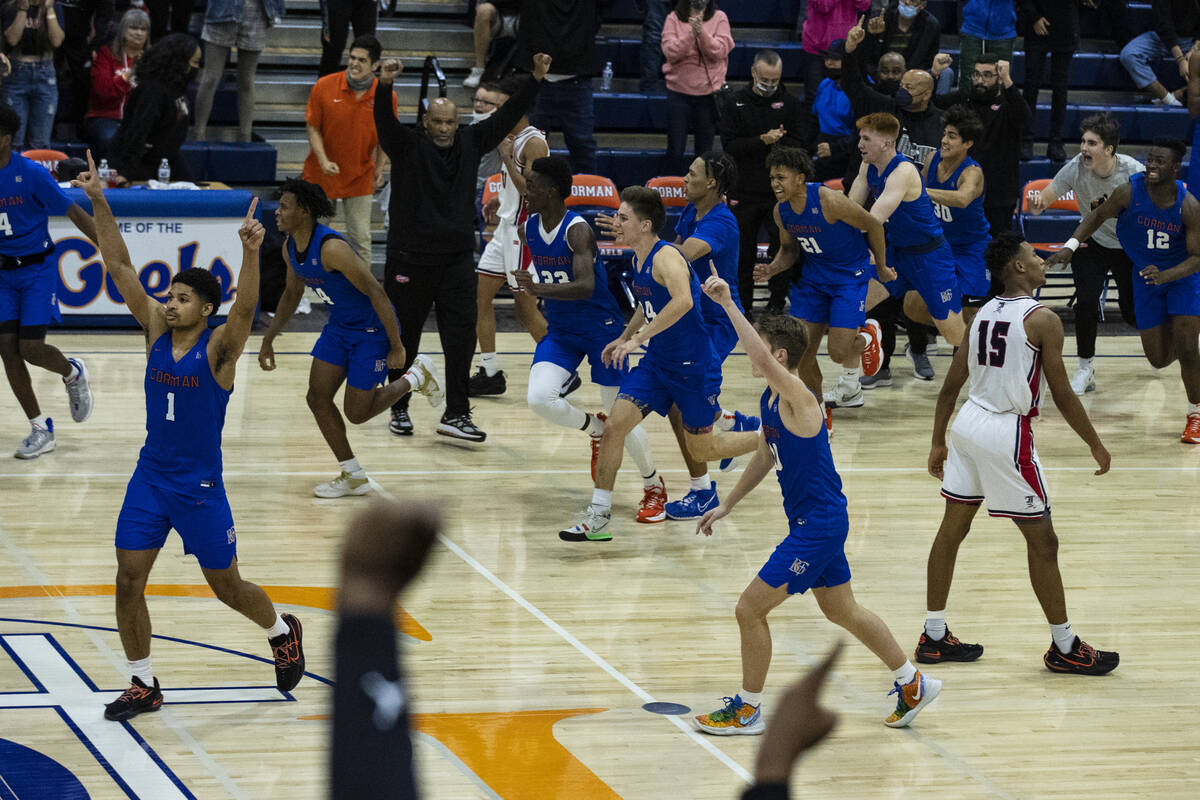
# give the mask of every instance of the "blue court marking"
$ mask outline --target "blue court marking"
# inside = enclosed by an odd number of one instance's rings
[[[675,716],[688,714],[691,712],[691,708],[681,704],[666,702],[651,702],[642,705],[642,709],[652,713]]]
[[[233,655],[273,665],[275,661],[264,657],[205,643],[175,637],[153,634],[152,639],[175,642]],[[109,632],[114,633],[119,632],[116,628],[83,624],[14,618],[6,618],[0,617],[0,623],[7,622],[23,624],[68,627]],[[335,686],[332,680],[311,672],[306,671],[304,675],[328,686]],[[294,699],[288,692],[282,694],[290,700]],[[36,680],[26,671],[32,681],[37,685]],[[244,702],[242,701],[220,701],[224,702]],[[94,691],[108,691],[96,689]],[[15,655],[9,651],[10,656]]]
[[[44,686],[38,680],[25,666],[8,644],[4,640],[0,639],[0,646],[24,674],[36,690],[31,692],[13,692],[4,694],[46,694],[48,693]]]
[[[16,742],[0,738],[0,800],[89,800],[89,795],[79,779],[59,762],[45,754]]]
[[[113,780],[131,800],[140,800],[130,787],[70,718],[60,706],[53,708],[76,737],[91,754]],[[172,780],[178,782],[174,775],[169,773]],[[181,789],[186,792],[186,788],[180,785]]]
[[[155,751],[137,732],[128,721],[122,721],[121,724],[147,754],[181,792],[188,800],[197,800],[175,773],[165,764]]]
[[[91,691],[96,692],[101,691],[90,678],[77,664],[68,654],[62,646],[58,643],[54,637],[48,634],[41,634],[48,640],[50,644],[63,658],[66,662]],[[29,634],[17,634],[20,635],[31,635]]]

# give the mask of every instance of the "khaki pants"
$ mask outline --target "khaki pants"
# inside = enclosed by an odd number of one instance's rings
[[[343,222],[346,230],[346,238],[351,246],[367,264],[369,269],[371,265],[371,216],[373,195],[343,198],[335,202],[339,205],[338,220]]]

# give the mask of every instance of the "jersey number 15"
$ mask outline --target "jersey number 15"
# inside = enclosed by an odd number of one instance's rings
[[[1007,346],[1006,338],[1011,324],[1007,321],[999,321],[981,320],[979,327],[977,356],[979,365],[1000,367],[1004,366]],[[989,325],[991,329],[990,342],[989,344]]]

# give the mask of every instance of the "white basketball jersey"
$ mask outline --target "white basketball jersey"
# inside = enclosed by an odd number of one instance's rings
[[[1041,351],[1029,342],[1024,325],[1025,318],[1042,306],[1032,297],[1011,297],[996,297],[980,308],[970,327],[968,343],[969,399],[986,410],[997,413],[1012,413],[1022,416],[1036,416],[1043,393]]]
[[[498,194],[499,200],[498,216],[503,221],[516,224],[523,199],[513,183],[506,165],[502,167],[502,185]],[[526,165],[523,156],[523,150],[526,144],[533,138],[539,138],[545,143],[545,135],[538,129],[532,126],[527,126],[516,137],[514,147],[514,157],[523,174]]]

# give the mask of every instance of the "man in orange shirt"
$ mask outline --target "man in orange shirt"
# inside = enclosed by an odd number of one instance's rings
[[[374,74],[379,65],[382,48],[375,36],[367,34],[356,38],[351,45],[347,70],[319,78],[310,94],[306,110],[306,128],[311,149],[303,168],[302,179],[320,185],[329,199],[341,204],[349,242],[367,264],[371,265],[371,241],[370,222],[373,192],[386,181],[387,159],[379,147],[373,115],[377,81]],[[396,114],[396,97],[389,91],[392,113]]]

